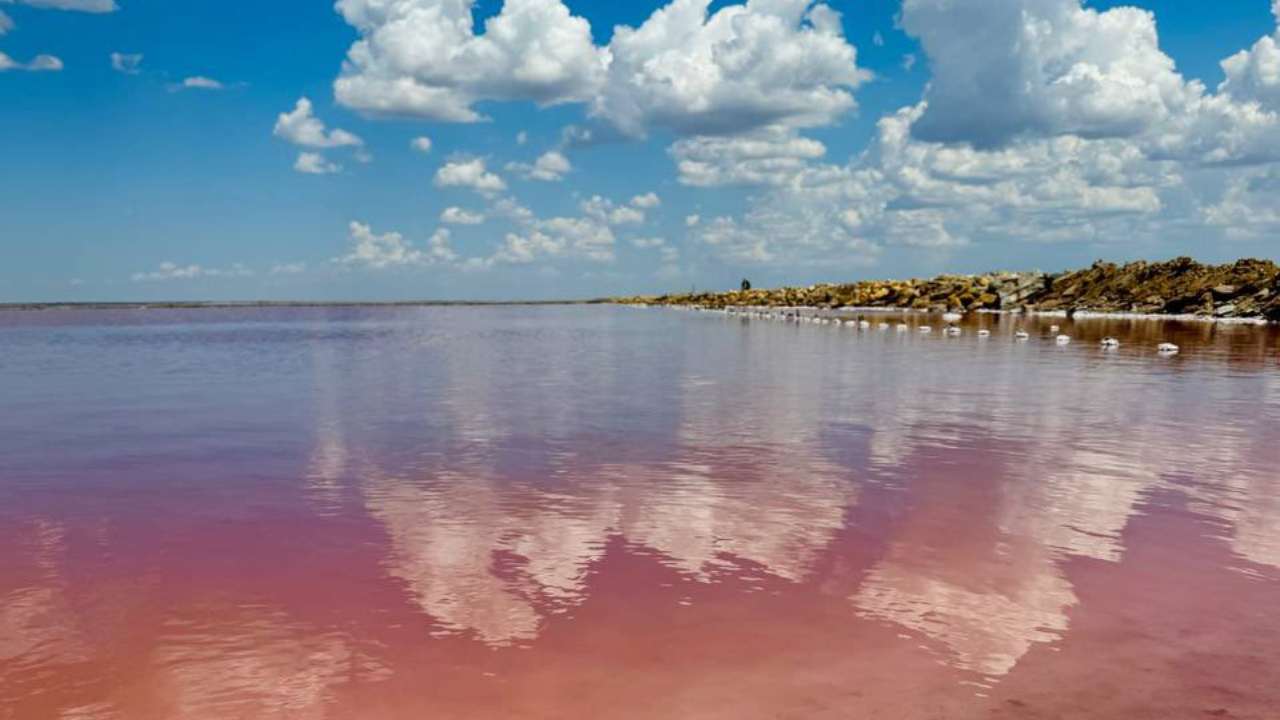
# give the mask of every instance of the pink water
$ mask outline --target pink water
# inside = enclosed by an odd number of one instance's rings
[[[1014,343],[1012,318],[975,317],[963,338],[738,320],[692,313],[614,308],[0,312],[0,718],[134,720],[544,718],[894,718],[1280,718],[1280,335],[1267,328],[1125,321],[1023,321],[1033,339]],[[1076,340],[1056,347],[1046,326],[1057,322]],[[1176,358],[1154,354],[1162,339],[1183,345]],[[1119,351],[1098,348],[1103,334],[1121,338]]]

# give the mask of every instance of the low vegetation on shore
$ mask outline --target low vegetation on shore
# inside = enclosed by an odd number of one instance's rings
[[[801,288],[753,289],[725,292],[700,292],[647,297],[620,298],[615,302],[721,308],[736,306],[773,307],[876,307],[927,310],[1004,310],[1193,315],[1218,318],[1250,318],[1280,321],[1280,267],[1268,260],[1244,259],[1227,265],[1203,265],[1186,257],[1164,262],[1136,262],[1120,265],[1100,261],[1085,269],[1055,274],[1032,272],[1001,272],[969,276],[947,275],[929,279],[859,281],[851,284],[824,284]]]

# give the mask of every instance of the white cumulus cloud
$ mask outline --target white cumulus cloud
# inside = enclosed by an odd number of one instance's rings
[[[670,149],[682,184],[703,187],[730,185],[782,185],[792,181],[809,167],[810,162],[826,155],[826,148],[821,142],[800,136],[792,129],[775,126],[735,136],[702,136],[678,140]]]
[[[481,100],[532,101],[542,105],[589,100],[604,80],[608,55],[593,44],[589,22],[573,15],[561,0],[505,0],[499,13],[485,21],[483,34],[474,33],[473,0],[338,0],[335,7],[361,37],[348,51],[341,75],[333,85],[338,102],[363,111],[416,116],[440,121],[473,122],[483,118],[472,106]]]
[[[460,225],[478,225],[484,223],[486,218],[484,214],[468,211],[462,208],[454,206],[446,208],[441,214],[440,221],[447,224]]]
[[[506,189],[506,183],[496,174],[488,171],[485,160],[478,158],[448,162],[437,171],[434,182],[437,187],[457,187],[468,188],[484,194],[490,194],[500,192]]]
[[[450,245],[450,232],[445,229],[437,230],[429,239],[425,248],[416,248],[397,232],[376,234],[369,225],[354,221],[349,224],[349,239],[352,247],[349,253],[334,259],[337,263],[371,269],[383,269],[392,267],[423,266],[454,262],[458,257]]]
[[[327,174],[333,174],[341,171],[341,166],[329,161],[320,153],[304,151],[300,153],[294,165],[294,169],[299,173],[320,175]]]
[[[1273,2],[1272,11],[1276,17],[1278,25],[1274,34],[1262,37],[1249,49],[1241,51],[1222,61],[1221,65],[1226,78],[1219,88],[1219,92],[1241,100],[1253,100],[1272,110],[1280,110],[1280,0]]]
[[[293,110],[279,115],[273,131],[274,135],[296,145],[314,148],[331,148],[349,146],[362,146],[363,142],[358,136],[341,129],[327,130],[324,123],[314,116],[312,102],[307,97],[302,97],[297,102]]]
[[[130,278],[135,282],[150,282],[197,279],[202,278],[240,278],[253,276],[253,271],[238,263],[226,268],[209,268],[196,264],[181,265],[170,261],[160,263],[156,270],[134,273]]]
[[[651,249],[665,246],[665,239],[658,237],[638,237],[636,238],[631,238],[630,242],[634,247],[642,249]]]
[[[215,79],[204,76],[192,76],[184,79],[181,83],[182,89],[213,90],[221,90],[226,88],[222,82]]]
[[[561,153],[557,151],[550,151],[540,156],[535,162],[530,177],[537,180],[548,181],[560,181],[564,175],[571,171],[572,167],[568,159]]]
[[[949,0],[904,0],[902,27],[921,40],[934,72],[926,94],[927,109],[912,129],[919,140],[968,143],[980,148],[1001,147],[1019,139],[1072,135],[1088,139],[1131,138],[1150,156],[1183,159],[1204,164],[1251,163],[1280,159],[1280,145],[1274,141],[1280,122],[1275,108],[1239,100],[1268,100],[1272,88],[1267,70],[1275,40],[1263,38],[1252,51],[1231,57],[1223,64],[1227,77],[1220,93],[1209,93],[1201,82],[1184,78],[1160,47],[1154,12],[1123,6],[1102,11],[1082,6],[1080,0],[996,0],[980,3],[956,3]]]
[[[113,0],[16,0],[20,4],[26,5],[37,8],[94,13],[107,13],[114,12],[120,8]],[[14,2],[15,0],[3,0],[9,2]]]
[[[64,66],[60,59],[52,55],[42,54],[37,55],[29,61],[24,63],[16,61],[0,51],[0,72],[12,70],[34,72],[54,72],[61,71]]]
[[[141,54],[131,54],[116,52],[111,52],[110,57],[111,67],[116,71],[125,74],[136,74],[140,71],[140,67],[144,56]]]
[[[711,0],[672,0],[636,28],[618,26],[608,47],[595,46],[588,21],[573,15],[562,0],[506,0],[478,35],[474,28],[474,0],[338,0],[336,8],[361,37],[350,49],[334,88],[338,102],[359,110],[453,122],[474,122],[484,118],[474,106],[481,101],[530,101],[543,105],[571,102],[586,103],[592,115],[635,137],[661,126],[683,134],[723,134],[780,124],[797,127],[823,125],[856,107],[853,92],[872,76],[857,66],[857,50],[844,38],[839,13],[814,0],[749,0],[710,11]]]
[[[637,206],[620,205],[602,196],[596,195],[580,203],[581,211],[588,217],[604,225],[617,225],[640,224],[645,221],[645,213]]]
[[[635,207],[643,209],[653,209],[661,206],[661,198],[654,192],[649,192],[644,194],[638,195],[632,198],[631,203]]]
[[[529,179],[547,182],[556,182],[563,180],[564,176],[572,170],[572,165],[565,155],[558,151],[551,150],[538,157],[532,165],[521,163],[509,163],[506,168]]]
[[[872,77],[856,65],[857,52],[843,35],[839,15],[827,5],[806,0],[754,0],[725,6],[709,14],[710,0],[674,0],[637,28],[618,27],[610,44],[609,81],[592,104],[592,114],[607,119],[627,134],[641,136],[654,127],[666,127],[682,134],[698,135],[734,133],[766,126],[783,124],[796,127],[824,125],[856,107],[853,91]]]

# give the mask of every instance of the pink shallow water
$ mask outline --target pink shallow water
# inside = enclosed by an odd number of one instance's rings
[[[638,718],[1280,718],[1280,340],[1275,329],[1134,321],[971,318],[963,338],[728,319],[704,314],[617,308],[248,310],[0,313],[0,718],[209,719]],[[1169,338],[1184,347],[1179,357],[1158,358],[1154,345]],[[1055,346],[1049,324],[1062,324],[1076,342]],[[1104,334],[1122,339],[1117,352],[1096,346]],[[1017,324],[1033,331],[1030,343],[1013,342]]]

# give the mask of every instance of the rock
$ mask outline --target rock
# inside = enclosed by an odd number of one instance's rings
[[[805,288],[757,289],[625,299],[618,301],[722,308],[735,305],[759,307],[795,306],[820,307],[864,306],[948,310],[1032,308],[1041,310],[1117,312],[1194,313],[1222,317],[1231,316],[1280,318],[1280,267],[1270,261],[1246,259],[1229,265],[1204,266],[1186,257],[1162,263],[1137,262],[1121,265],[1098,261],[1086,269],[1059,274],[1001,272],[967,276],[945,275],[930,279],[867,281],[836,285],[813,285]]]

